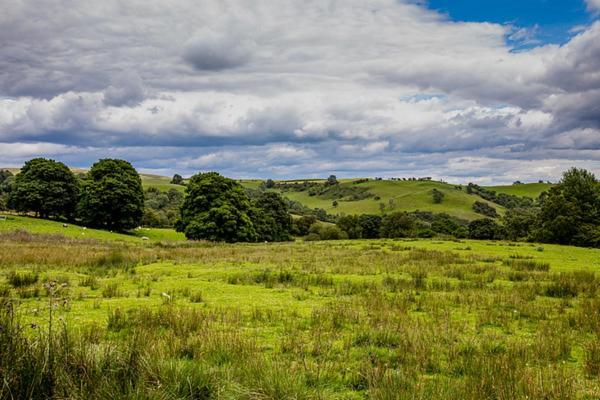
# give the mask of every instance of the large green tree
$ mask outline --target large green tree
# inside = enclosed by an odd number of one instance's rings
[[[25,163],[19,174],[15,178],[10,192],[9,203],[10,208],[22,212],[34,212],[43,218],[52,217],[72,217],[76,206],[78,194],[78,186],[76,178],[66,165],[58,161],[42,158],[35,158]]]
[[[120,231],[130,229],[139,225],[144,211],[144,195],[140,176],[132,165],[127,161],[115,159],[103,159],[94,164],[87,175],[87,179],[83,182],[81,197],[78,207],[78,214],[84,224],[105,229]]]
[[[409,237],[415,234],[416,220],[414,216],[412,216],[405,212],[394,212],[383,217],[381,227],[381,237],[388,238],[394,238]]]
[[[286,241],[291,240],[292,223],[292,219],[289,213],[288,207],[284,199],[278,194],[274,192],[262,192],[257,198],[253,200],[253,209],[250,214],[252,220],[258,235],[258,240],[263,241]]]
[[[541,197],[541,209],[533,238],[539,241],[572,245],[600,247],[600,185],[594,174],[583,169],[572,168],[564,173],[562,180],[545,195]]]
[[[240,184],[232,179],[226,178],[215,172],[195,174],[189,181],[186,187],[184,201],[180,210],[180,218],[176,225],[177,230],[185,233],[188,239],[198,240],[202,239],[214,241],[237,242],[257,241],[258,236],[250,216],[252,212],[251,202]]]

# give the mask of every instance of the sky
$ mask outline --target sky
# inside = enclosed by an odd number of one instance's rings
[[[0,167],[19,166],[28,159],[43,156],[84,168],[101,158],[124,158],[143,172],[167,175],[214,171],[237,178],[363,177],[396,177],[427,176],[458,183],[502,184],[516,181],[558,180],[563,171],[575,165],[600,175],[600,0],[211,0],[106,0],[99,2],[64,0],[0,0],[0,145]]]

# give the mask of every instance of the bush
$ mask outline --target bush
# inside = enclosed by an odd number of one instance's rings
[[[496,209],[492,207],[488,204],[483,202],[477,201],[475,201],[472,206],[472,208],[476,213],[484,215],[488,217],[494,218],[498,216]]]

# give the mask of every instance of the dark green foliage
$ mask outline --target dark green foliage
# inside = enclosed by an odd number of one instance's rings
[[[308,240],[339,240],[348,238],[347,234],[335,225],[327,225],[319,223],[315,223],[310,227],[309,232],[305,239]]]
[[[509,209],[514,208],[524,208],[532,206],[534,202],[531,198],[512,195],[502,193],[498,194],[495,191],[487,189],[472,183],[469,183],[466,190],[468,194],[476,194],[484,199],[502,206]]]
[[[271,179],[267,179],[265,183],[265,187],[268,189],[270,189],[274,187],[275,187],[275,182]]]
[[[12,184],[14,181],[14,176],[10,171],[6,170],[0,170],[0,212],[8,209],[9,194],[12,188]]]
[[[538,217],[539,210],[536,208],[530,207],[532,208],[518,208],[508,209],[502,219],[503,224],[506,231],[507,238],[511,240],[518,240],[527,239],[530,235]]]
[[[195,174],[190,180],[186,188],[184,201],[180,210],[180,218],[176,225],[177,230],[184,233],[188,239],[198,240],[202,239],[214,241],[237,242],[256,241],[258,236],[250,217],[252,206],[248,197],[239,183],[231,179],[226,178],[215,172]]]
[[[486,203],[478,201],[475,201],[472,206],[472,209],[477,213],[484,215],[488,217],[494,218],[498,216],[496,209]]]
[[[335,175],[330,175],[327,179],[325,183],[326,186],[330,186],[337,185],[338,183],[337,179]]]
[[[433,202],[435,204],[441,204],[445,196],[444,193],[439,190],[434,188],[431,193]]]
[[[545,196],[541,196],[541,209],[534,235],[535,239],[544,242],[596,247],[600,247],[600,185],[593,174],[583,169],[573,168],[563,174],[561,182],[550,190]]]
[[[291,240],[292,220],[288,210],[287,204],[279,194],[272,192],[263,192],[257,198],[253,200],[253,204],[254,208],[251,212],[251,217],[258,236],[258,240],[263,241],[274,241],[278,242]]]
[[[172,184],[180,185],[184,185],[184,181],[182,176],[178,174],[174,174],[172,180],[169,182]]]
[[[179,216],[179,209],[183,201],[183,193],[174,189],[164,192],[155,187],[149,187],[144,191],[145,201],[145,206],[144,213],[141,224],[148,227],[153,227],[166,228],[173,227]]]
[[[52,160],[41,158],[35,158],[25,163],[19,174],[15,177],[9,199],[9,207],[20,212],[33,212],[42,217],[72,217],[77,203],[78,189],[77,181],[73,174],[65,164]]]
[[[307,215],[293,220],[293,233],[298,236],[304,236],[308,235],[310,227],[317,222],[317,218],[312,215]]]
[[[359,239],[363,237],[362,225],[361,224],[360,217],[356,215],[349,215],[347,216],[343,216],[339,218],[336,224],[338,228],[345,232],[349,239]]]
[[[381,223],[382,221],[382,217],[377,215],[372,215],[364,214],[359,216],[359,221],[362,233],[362,237],[366,239],[371,239],[378,238],[380,234]]]
[[[144,195],[140,178],[137,172],[128,161],[114,159],[103,159],[94,164],[90,170],[87,178],[83,184],[82,193],[78,208],[78,214],[84,224],[95,227],[119,231],[130,229],[139,226],[144,212]]]
[[[496,223],[493,219],[487,218],[475,220],[470,222],[468,226],[469,238],[474,239],[502,239],[502,230],[501,226]]]
[[[380,236],[386,238],[396,238],[409,237],[413,235],[417,224],[416,218],[413,216],[405,212],[394,212],[383,217],[381,227]]]

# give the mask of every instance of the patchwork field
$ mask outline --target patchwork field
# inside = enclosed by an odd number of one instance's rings
[[[52,372],[58,390],[77,398],[301,399],[598,399],[600,388],[600,250],[537,244],[476,241],[386,240],[234,245],[177,242],[103,241],[5,231],[0,234],[0,304],[0,346],[26,343],[28,352],[16,360],[16,373],[26,374],[30,364],[47,360],[48,343],[52,343]],[[53,321],[53,332],[49,332],[49,318]]]

